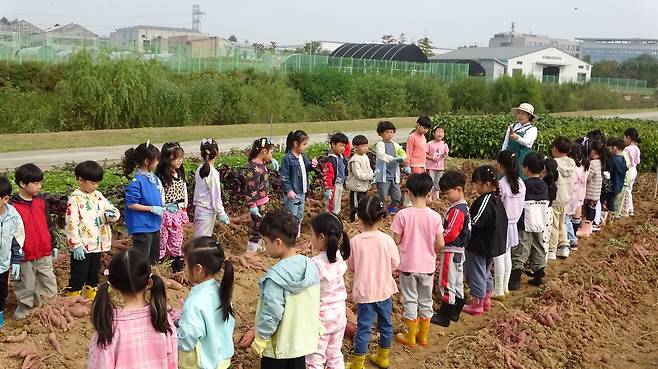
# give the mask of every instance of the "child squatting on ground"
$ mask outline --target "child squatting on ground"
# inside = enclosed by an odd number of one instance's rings
[[[297,219],[288,211],[281,209],[267,213],[261,222],[260,229],[266,251],[270,257],[280,260],[270,268],[259,282],[259,297],[256,313],[255,338],[251,346],[253,352],[261,357],[261,368],[265,369],[278,368],[305,369],[305,357],[318,349],[318,342],[324,330],[320,317],[320,282],[317,268],[311,259],[297,253],[296,242],[298,231]]]
[[[381,368],[387,368],[389,364],[389,355],[393,337],[393,328],[391,319],[392,311],[392,295],[398,292],[397,286],[392,274],[398,268],[400,261],[399,252],[394,240],[386,234],[380,231],[379,227],[387,215],[387,211],[382,200],[378,197],[372,196],[366,196],[359,203],[357,216],[363,226],[363,232],[353,237],[350,242],[351,250],[351,255],[348,261],[348,269],[354,274],[352,294],[352,299],[357,305],[357,326],[354,342],[354,351],[352,355],[350,365],[350,369],[363,369],[370,340],[373,322],[376,321],[379,338],[377,353],[369,356],[369,360]]]
[[[411,174],[407,181],[407,189],[413,206],[398,211],[391,225],[395,242],[399,245],[400,261],[399,268],[400,272],[399,283],[404,305],[403,320],[407,327],[407,333],[397,333],[396,341],[413,348],[417,343],[423,346],[427,346],[429,337],[430,320],[433,314],[433,303],[432,294],[434,273],[436,269],[436,252],[444,247],[443,229],[441,216],[433,210],[427,207],[427,201],[433,185],[433,180],[427,173]]]
[[[110,251],[112,240],[112,232],[110,224],[117,221],[120,217],[120,211],[104,197],[97,189],[103,178],[103,170],[99,164],[93,161],[86,161],[76,165],[75,172],[79,187],[69,196],[65,218],[65,234],[71,255],[70,262],[70,276],[67,291],[67,296],[80,296],[82,292],[89,300],[94,300],[97,290],[102,253]]]

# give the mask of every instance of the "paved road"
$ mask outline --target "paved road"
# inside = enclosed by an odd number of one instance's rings
[[[49,169],[55,167],[64,165],[71,162],[81,162],[87,160],[94,160],[100,162],[115,163],[120,161],[125,151],[134,146],[126,145],[120,146],[112,146],[65,149],[58,149],[35,151],[25,151],[4,153],[0,153],[0,171],[5,170],[11,170],[25,163],[31,162],[37,165],[43,169]],[[254,138],[236,138],[232,139],[226,139],[218,141],[220,152],[229,150],[232,148],[239,148],[241,149],[251,147]],[[200,140],[192,142],[182,142],[181,145],[188,156],[198,157]],[[348,132],[353,136],[358,134],[362,134],[366,136],[370,142],[374,142],[378,137],[375,131],[362,131],[358,132]],[[327,140],[327,134],[311,134],[309,138],[311,143],[323,142]],[[285,145],[285,136],[276,136],[272,138],[275,143]],[[154,143],[156,146],[161,147],[163,143]]]
[[[618,117],[632,119],[637,119],[654,120],[658,121],[658,112],[639,112],[637,113],[620,114],[614,115],[610,115],[600,116],[603,118],[609,118]]]

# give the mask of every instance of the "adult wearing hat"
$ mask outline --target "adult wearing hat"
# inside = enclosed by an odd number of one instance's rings
[[[534,113],[534,107],[528,103],[522,103],[517,107],[512,109],[512,113],[516,116],[517,122],[508,127],[502,147],[502,150],[509,150],[513,151],[518,161],[519,174],[523,179],[527,178],[524,174],[523,165],[524,160],[527,154],[531,152],[535,141],[538,135],[538,130],[532,123],[536,117]]]

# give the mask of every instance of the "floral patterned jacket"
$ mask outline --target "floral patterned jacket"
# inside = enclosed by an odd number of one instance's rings
[[[77,188],[71,195],[68,200],[65,221],[66,222],[65,231],[68,246],[72,250],[83,245],[85,253],[94,253],[110,251],[112,239],[111,229],[109,223],[117,221],[120,217],[120,211],[112,204],[98,191],[91,193],[85,193]]]

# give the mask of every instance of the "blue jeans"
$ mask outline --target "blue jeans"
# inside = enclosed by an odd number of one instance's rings
[[[377,184],[378,194],[382,202],[386,204],[386,196],[390,193],[391,201],[391,206],[396,208],[400,206],[401,202],[401,195],[400,184],[391,179],[384,182],[378,182]]]
[[[486,292],[493,290],[493,277],[490,271],[493,261],[492,257],[485,256],[474,253],[466,249],[465,251],[464,274],[465,279],[469,282],[471,296],[479,298],[485,298]]]
[[[301,224],[304,212],[305,194],[297,194],[297,198],[293,199],[289,199],[284,193],[284,207],[291,213],[296,217],[298,224]]]
[[[370,341],[372,325],[373,321],[377,318],[377,328],[380,335],[379,348],[390,348],[392,343],[393,335],[393,329],[391,320],[392,316],[392,298],[386,300],[372,303],[357,304],[357,331],[355,336],[354,349],[354,354],[364,354],[368,352],[368,345]]]
[[[567,214],[565,220],[566,227],[567,231],[567,236],[570,242],[576,242],[577,238],[575,234],[572,222],[573,216]]]

